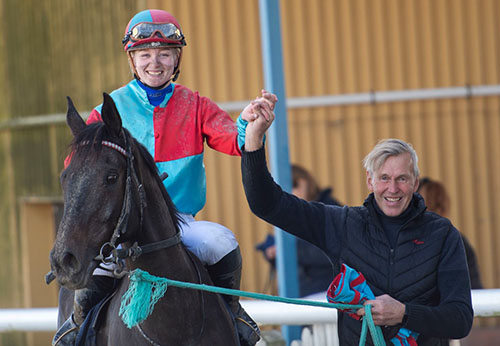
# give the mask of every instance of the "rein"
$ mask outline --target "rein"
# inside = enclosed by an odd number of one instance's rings
[[[161,241],[141,246],[140,247],[136,241],[130,248],[112,248],[111,257],[113,259],[111,262],[108,257],[104,257],[103,253],[106,246],[111,246],[110,242],[105,243],[102,247],[99,255],[93,259],[107,263],[114,262],[114,258],[118,260],[129,258],[135,261],[137,257],[143,254],[154,252],[159,250],[168,248],[181,243],[181,238],[180,233],[178,233],[171,237]]]

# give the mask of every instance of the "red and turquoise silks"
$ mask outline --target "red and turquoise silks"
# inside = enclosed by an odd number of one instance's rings
[[[375,297],[362,274],[342,263],[341,271],[333,280],[327,292],[327,300],[331,303],[351,304],[356,305],[362,304],[367,300],[373,300]],[[416,346],[418,345],[416,341],[419,334],[404,328],[400,328],[397,335],[389,341],[395,346]],[[354,319],[359,320],[362,317],[356,314],[356,309],[341,309],[341,311],[345,312]]]

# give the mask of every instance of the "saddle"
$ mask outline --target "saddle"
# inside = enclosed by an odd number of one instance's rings
[[[80,328],[75,342],[75,346],[96,346],[97,327],[100,325],[103,316],[106,311],[108,303],[115,294],[117,289],[115,289],[106,296],[90,310]]]

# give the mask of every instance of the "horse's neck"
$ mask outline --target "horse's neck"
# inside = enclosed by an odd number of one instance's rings
[[[168,205],[163,196],[162,192],[163,186],[158,185],[162,183],[150,172],[145,170],[142,177],[143,181],[142,183],[145,191],[146,204],[144,207],[144,213],[141,226],[143,229],[136,235],[142,242],[156,242],[174,236],[176,233],[176,228],[171,217],[171,214]]]
[[[140,232],[136,232],[136,239],[133,239],[129,244],[137,241],[139,246],[151,244],[168,239],[176,235],[177,230],[171,218],[171,214],[160,190],[153,177],[147,177],[145,183],[147,202],[147,206],[144,210],[144,213]],[[184,279],[192,279],[197,276],[194,264],[181,243],[173,246],[155,251],[151,253],[141,255],[134,261],[129,260],[128,264],[130,269],[139,268],[157,276],[167,276],[170,278],[179,280]]]

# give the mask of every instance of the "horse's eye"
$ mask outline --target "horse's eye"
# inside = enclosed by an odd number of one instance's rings
[[[109,184],[113,184],[117,181],[118,175],[113,173],[111,174],[109,174],[106,178],[106,183]]]

